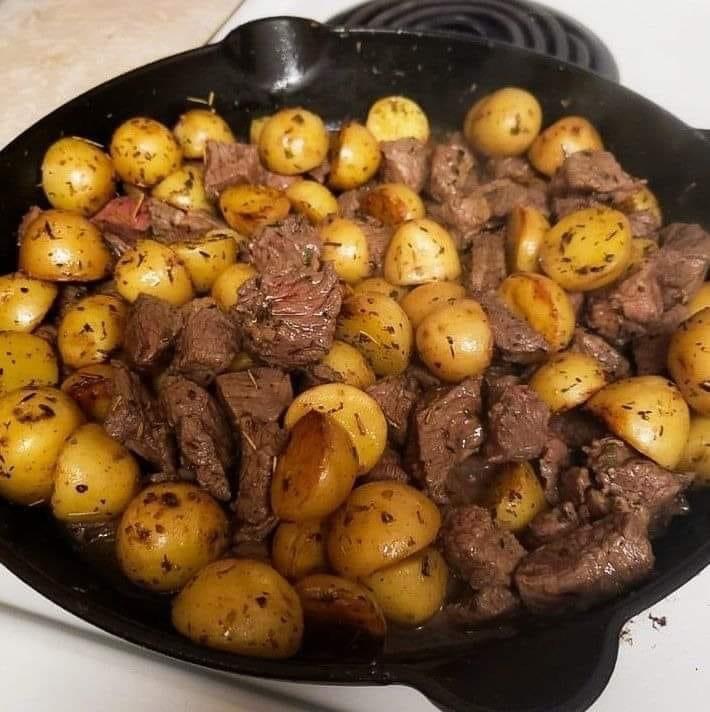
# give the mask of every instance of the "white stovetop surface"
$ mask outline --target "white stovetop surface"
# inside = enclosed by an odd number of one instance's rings
[[[432,712],[433,706],[418,692],[399,686],[380,688],[320,686],[273,683],[203,671],[142,650],[111,637],[71,615],[39,596],[4,569],[0,569],[0,680],[4,681],[0,709],[4,712],[129,712],[242,712],[317,710],[359,712],[380,707],[395,712]],[[658,102],[694,126],[710,128],[710,92],[705,81],[710,51],[706,36],[710,20],[709,0],[546,0],[551,5],[587,24],[610,46],[620,66],[623,83]],[[609,685],[592,709],[596,712],[616,712],[623,709],[659,712],[678,708],[691,712],[707,709],[710,688],[710,568],[674,594],[628,622],[621,641],[617,666]],[[21,130],[39,108],[48,109],[103,78],[99,73],[78,73],[71,88],[72,72],[63,71],[61,82],[46,82],[47,73],[52,71],[55,40],[49,35],[41,47],[42,14],[50,4],[81,6],[81,1],[0,0],[0,11],[35,6],[31,13],[38,71],[42,73],[41,97],[26,100],[28,114],[18,98],[30,79],[26,56],[7,54],[13,39],[0,35],[0,54],[9,80],[0,91],[4,107],[14,106],[17,117],[4,110],[0,145]],[[135,64],[199,43],[207,27],[204,14],[171,22],[169,12],[161,10],[159,34],[169,36],[174,24],[173,45],[159,44],[146,51],[149,36],[138,37],[144,5],[136,0],[120,3],[131,22],[95,37],[103,71]],[[219,12],[210,20],[219,39],[234,25],[259,17],[280,14],[300,15],[322,20],[353,4],[351,0],[249,0],[232,1],[238,9],[221,29]],[[138,48],[126,58],[125,31],[135,32]],[[91,12],[109,7],[86,0],[85,11],[77,12],[87,24]],[[21,66],[23,87],[12,86],[13,71]],[[651,616],[666,619],[666,626],[654,626]],[[16,28],[18,34],[27,29],[23,15]],[[81,29],[82,43],[91,42],[91,36]],[[172,0],[194,12],[196,5]],[[659,152],[659,160],[674,159]],[[156,0],[155,7],[167,4]]]

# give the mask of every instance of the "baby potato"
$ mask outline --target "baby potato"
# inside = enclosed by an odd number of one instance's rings
[[[532,466],[527,462],[521,463],[511,463],[505,466],[493,482],[485,498],[488,505],[491,509],[493,518],[500,526],[513,532],[519,532],[526,528],[535,516],[547,508],[547,504],[543,488]]]
[[[241,286],[247,281],[256,275],[257,271],[252,265],[244,263],[236,263],[231,265],[219,274],[212,285],[211,296],[223,311],[227,311],[238,302],[238,293]]]
[[[127,301],[134,302],[140,294],[147,294],[161,298],[179,307],[194,297],[193,286],[187,269],[176,253],[166,245],[153,240],[143,239],[136,242],[135,246],[126,251],[116,264],[114,275],[118,292]]]
[[[410,556],[430,545],[436,537],[441,523],[441,515],[435,504],[417,489],[405,484],[389,481],[380,481],[365,484],[355,488],[343,506],[333,516],[327,542],[328,557],[335,570],[346,578],[364,577]]]
[[[595,394],[587,403],[587,409],[603,420],[609,429],[636,449],[665,468],[674,469],[678,463],[688,439],[689,427],[689,414],[688,407],[675,384],[659,376],[652,375],[628,378],[611,383]]]
[[[432,311],[421,323],[416,332],[416,342],[418,353],[431,372],[443,380],[450,382],[457,382],[481,373],[487,368],[491,361],[493,353],[493,337],[488,318],[478,302],[471,299],[460,299]]]
[[[316,625],[330,632],[335,628],[342,627],[363,633],[375,639],[384,638],[386,631],[386,622],[382,609],[371,593],[360,584],[340,577],[326,574],[313,574],[299,581],[295,586],[296,591],[300,598],[307,624]]]
[[[225,514],[212,497],[196,485],[182,482],[169,482],[148,486],[133,499],[123,513],[117,531],[116,551],[121,570],[133,583],[153,591],[166,592],[177,591],[199,570],[219,557],[228,545],[228,524]]]
[[[324,518],[337,509],[346,499],[352,488],[359,469],[358,455],[346,430],[335,420],[321,412],[310,411],[295,423],[291,429],[289,441],[284,451],[278,459],[271,486],[271,503],[273,511],[280,520],[299,521]]]
[[[43,189],[51,205],[55,208],[76,212],[88,216],[98,212],[111,198],[115,192],[115,186],[112,163],[110,157],[94,144],[78,137],[66,137],[58,140],[51,145],[44,155],[41,168]]]
[[[328,570],[325,542],[327,534],[327,522],[316,520],[306,520],[298,522],[280,522],[273,536],[271,555],[274,568],[288,580],[298,580],[311,574],[324,572]]]
[[[258,145],[261,132],[265,124],[269,120],[270,116],[263,116],[261,117],[254,118],[250,121],[249,134],[249,140],[252,145]]]
[[[0,420],[3,424],[3,435],[0,439],[0,496],[18,504],[29,505],[45,502],[51,495],[53,484],[53,475],[57,459],[66,439],[84,420],[79,407],[64,393],[52,387],[30,387],[12,391],[0,398]]]
[[[204,168],[197,164],[187,164],[178,168],[154,186],[151,192],[152,196],[182,210],[200,210],[211,213],[213,212],[213,206],[206,194],[204,183]]]
[[[418,286],[401,299],[400,305],[409,318],[412,325],[415,330],[423,320],[434,311],[442,306],[449,304],[466,296],[466,289],[458,282],[438,281]]]
[[[197,293],[202,294],[209,292],[217,279],[228,268],[236,263],[237,253],[237,244],[231,235],[217,235],[211,236],[206,235],[197,239],[181,241],[171,244],[172,248],[182,262]]]
[[[0,276],[0,331],[31,332],[41,323],[54,302],[58,292],[57,286],[53,283],[28,277],[19,272]]]
[[[404,560],[377,571],[362,579],[361,583],[370,590],[381,607],[386,618],[396,623],[407,626],[418,626],[430,619],[441,607],[445,597],[448,581],[448,568],[442,555],[434,547],[429,547]]]
[[[363,211],[386,225],[397,226],[406,221],[425,217],[426,213],[423,202],[419,195],[406,185],[402,183],[382,183],[366,193],[360,201]]]
[[[127,315],[126,305],[121,299],[108,295],[96,294],[81,299],[64,314],[58,326],[57,347],[64,363],[74,368],[105,362],[109,359],[111,353],[122,345]]]
[[[392,141],[403,138],[415,138],[424,142],[428,141],[430,134],[429,120],[423,109],[413,100],[403,96],[387,96],[376,101],[369,110],[366,125],[378,142],[387,141]]]
[[[317,225],[325,221],[329,216],[338,214],[339,208],[336,198],[327,187],[314,180],[299,180],[286,189],[286,195],[295,211],[302,214],[312,223]]]
[[[662,222],[662,213],[659,202],[653,192],[646,186],[642,186],[618,204],[619,208],[626,212],[648,211],[652,213],[661,224]]]
[[[182,159],[182,151],[171,131],[163,124],[153,119],[145,117],[134,117],[124,122],[115,130],[110,143],[110,153],[117,173],[121,180],[143,188],[154,186],[179,167]]]
[[[482,98],[471,107],[464,120],[464,135],[473,148],[484,155],[501,157],[520,155],[528,149],[539,134],[542,122],[542,109],[535,96],[519,87],[504,87]]]
[[[88,418],[101,423],[106,419],[113,396],[115,368],[109,364],[103,363],[86,366],[75,371],[61,384],[61,390],[71,397],[77,403]]]
[[[219,206],[225,220],[232,228],[245,235],[251,236],[260,228],[283,220],[288,214],[290,210],[290,203],[287,197],[277,189],[262,185],[241,184],[229,187],[220,194],[219,201]]]
[[[590,151],[603,150],[604,146],[601,138],[595,127],[585,118],[577,116],[568,116],[562,118],[548,127],[535,139],[528,153],[528,158],[536,170],[548,176],[552,176],[568,156],[579,151]]]
[[[506,228],[506,254],[509,272],[539,272],[539,254],[544,238],[550,227],[548,220],[538,209],[530,206],[514,207],[508,218]]]
[[[377,139],[366,127],[356,121],[350,121],[342,127],[332,142],[330,160],[329,184],[334,188],[340,190],[351,190],[367,183],[376,173],[379,168],[381,160],[381,153]]]
[[[360,350],[367,359],[378,376],[395,375],[403,372],[409,364],[411,355],[413,338],[412,327],[406,314],[397,302],[386,296],[370,292],[350,294],[343,302],[336,328],[336,338],[346,342]]]
[[[45,339],[35,335],[19,332],[0,332],[0,396],[16,389],[31,386],[51,386],[56,385],[59,377],[57,360],[52,347]]]
[[[355,221],[344,218],[335,218],[321,228],[320,235],[323,247],[321,253],[323,261],[330,262],[333,266],[339,278],[348,283],[355,283],[368,276],[371,268],[368,241],[362,229]]]
[[[639,266],[645,260],[651,257],[657,253],[659,249],[658,245],[652,238],[633,238],[631,245],[631,257],[626,268],[627,273],[633,268]]]
[[[280,659],[290,657],[298,651],[303,633],[303,613],[299,597],[289,583],[271,567],[262,562],[248,559],[224,559],[205,566],[183,589],[175,598],[172,605],[172,623],[178,631],[198,644],[232,653],[254,657]]]
[[[455,243],[446,229],[437,223],[427,218],[420,218],[403,223],[395,232],[387,249],[383,267],[385,280],[394,284],[409,286],[440,280],[456,280],[461,273],[461,267]]]
[[[111,255],[102,238],[100,231],[87,219],[77,214],[61,210],[48,210],[42,212],[27,228],[22,238],[19,249],[19,268],[30,277],[55,282],[73,281],[80,282],[94,281],[103,278],[108,273],[111,262]]]
[[[690,316],[710,306],[710,282],[705,282],[690,300],[687,305],[688,315]]]
[[[106,434],[101,424],[91,423],[81,426],[70,435],[60,453],[56,465],[51,505],[54,516],[61,521],[86,523],[108,521],[122,513],[139,490],[140,470],[138,463],[126,448]]]
[[[629,222],[623,213],[607,207],[597,207],[577,211],[566,216],[545,234],[540,251],[540,263],[543,271],[565,289],[572,291],[588,291],[598,289],[615,281],[623,274],[632,257],[632,237]]]
[[[676,469],[680,471],[687,471],[695,473],[694,485],[700,487],[710,487],[710,416],[692,415],[690,420],[689,435],[685,448]]]
[[[272,171],[286,175],[295,175],[307,172],[321,165],[327,156],[329,144],[328,134],[322,119],[315,114],[302,108],[287,108],[279,111],[269,117],[262,127],[259,135],[258,148],[261,161]]]
[[[668,353],[668,367],[672,377],[689,405],[700,415],[710,415],[710,353],[707,348],[710,343],[710,307],[697,312],[683,322],[671,338]]]
[[[387,296],[399,302],[409,293],[408,288],[401,286],[392,284],[388,282],[383,278],[379,277],[370,277],[353,286],[353,292],[357,294],[368,292],[373,292]]]
[[[237,140],[226,121],[211,109],[191,109],[182,114],[173,128],[173,133],[186,159],[203,159],[206,142],[212,140],[222,142],[233,143]]]
[[[499,295],[507,307],[515,314],[526,321],[545,338],[553,351],[563,350],[570,342],[575,328],[575,313],[568,295],[556,282],[542,275],[530,273],[521,273],[508,276],[499,287]]]
[[[330,350],[323,358],[321,362],[339,375],[342,382],[363,390],[373,384],[376,379],[375,375],[363,354],[348,343],[335,339]]]
[[[535,372],[530,380],[529,385],[549,407],[553,413],[567,411],[586,402],[589,398],[606,385],[606,378],[599,362],[590,355],[579,352],[567,351],[554,355]]]
[[[340,425],[348,434],[356,451],[359,464],[359,474],[365,474],[377,464],[386,446],[387,438],[387,422],[379,405],[373,398],[363,391],[347,384],[330,383],[308,389],[295,398],[285,414],[285,427],[290,430],[309,412],[314,411],[328,415]]]

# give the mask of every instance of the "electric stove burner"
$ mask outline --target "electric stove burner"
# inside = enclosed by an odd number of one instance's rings
[[[558,12],[537,3],[514,0],[372,0],[330,18],[329,24],[337,26],[409,30],[442,33],[495,40],[547,54],[590,70],[616,81],[619,77],[618,68],[608,48],[594,33],[576,21]]]

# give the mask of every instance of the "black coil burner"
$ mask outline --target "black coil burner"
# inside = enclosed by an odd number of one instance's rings
[[[410,30],[442,33],[495,40],[526,48],[571,62],[618,82],[619,76],[618,68],[608,48],[594,33],[576,21],[556,11],[536,3],[519,0],[372,0],[337,15],[329,20],[329,24],[336,26]]]

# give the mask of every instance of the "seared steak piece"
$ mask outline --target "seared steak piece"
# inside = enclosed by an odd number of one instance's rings
[[[595,604],[619,595],[648,576],[653,568],[654,558],[648,537],[644,518],[635,514],[620,513],[611,515],[592,524],[586,524],[528,554],[522,561],[515,572],[515,583],[524,605],[535,614],[557,614],[572,610],[585,610]]]
[[[421,390],[416,380],[405,375],[384,377],[368,388],[365,391],[378,402],[388,422],[389,435],[393,442],[400,446],[404,444],[407,434],[410,414]]]
[[[574,450],[588,444],[593,440],[603,437],[607,431],[600,421],[586,411],[579,409],[574,409],[569,411],[553,415],[549,422],[549,428],[563,440],[570,449]]]
[[[507,275],[505,244],[505,235],[501,232],[484,232],[471,236],[470,267],[468,282],[469,289],[476,299],[491,291],[496,290]]]
[[[381,274],[382,266],[387,248],[392,236],[392,232],[390,228],[379,221],[369,216],[365,215],[355,220],[364,233],[368,245],[370,268],[373,275]]]
[[[455,133],[445,142],[435,145],[432,155],[428,192],[435,200],[444,203],[467,188],[475,186],[478,180],[474,170],[475,166],[475,158],[467,146],[465,140],[461,134]]]
[[[361,216],[361,207],[360,202],[362,198],[367,192],[369,188],[358,188],[342,192],[337,198],[340,213],[342,217],[349,218],[355,218]]]
[[[579,326],[575,331],[569,349],[591,356],[598,361],[602,369],[610,380],[616,380],[630,376],[630,366],[628,360],[616,349],[599,336]]]
[[[384,141],[379,144],[382,154],[382,162],[380,170],[383,181],[388,182],[403,183],[417,193],[421,192],[426,184],[428,178],[431,149],[426,143],[414,138],[404,138],[393,141]]]
[[[282,222],[262,228],[250,245],[251,260],[255,268],[262,273],[269,271],[275,275],[295,270],[308,270],[317,271],[320,266],[320,254],[321,242],[317,231],[304,216],[290,215]]]
[[[517,613],[520,607],[520,599],[506,586],[490,586],[475,592],[469,597],[460,602],[447,605],[444,610],[448,619],[455,625],[464,627],[473,626],[480,626],[487,623],[498,622]]]
[[[144,201],[147,205],[153,237],[162,242],[171,243],[182,240],[199,237],[210,230],[227,227],[224,222],[208,213],[200,210],[182,210],[174,207],[163,201],[153,198],[148,198]]]
[[[532,183],[538,180],[538,175],[527,160],[524,158],[515,156],[513,157],[496,157],[488,159],[485,166],[486,172],[491,180],[500,179],[509,179],[518,183],[525,185]]]
[[[571,193],[616,194],[624,193],[629,194],[642,186],[641,182],[634,179],[625,172],[611,152],[603,151],[582,151],[571,154],[567,157],[554,176],[551,183],[552,192],[559,195],[566,195]]]
[[[566,535],[582,524],[578,511],[572,502],[567,501],[551,509],[539,513],[530,523],[527,531],[526,542],[538,547]]]
[[[536,208],[544,214],[548,213],[545,184],[536,182],[529,186],[522,185],[506,178],[492,180],[482,184],[473,191],[472,195],[477,194],[484,198],[487,202],[491,217],[496,218],[505,218],[514,208],[528,206]]]
[[[632,341],[632,347],[633,359],[636,366],[636,375],[663,374],[667,369],[667,356],[670,342],[671,334],[658,334],[638,337]]]
[[[475,191],[467,194],[459,193],[453,195],[440,205],[436,211],[436,218],[450,228],[452,235],[457,241],[459,249],[465,247],[470,241],[472,237],[483,230],[492,215],[489,204],[484,195]]]
[[[167,356],[171,353],[181,326],[181,321],[178,309],[167,301],[150,295],[141,294],[131,307],[125,328],[124,351],[130,364],[140,370],[154,369],[164,364]]]
[[[128,245],[135,244],[136,240],[147,235],[151,226],[151,219],[148,207],[148,201],[141,197],[120,196],[109,201],[91,220],[105,236],[110,235],[120,238]]]
[[[266,422],[277,422],[294,399],[290,375],[276,368],[264,367],[257,367],[245,371],[222,374],[216,378],[216,389],[218,397],[234,428],[238,428],[241,420],[244,416],[250,416],[259,421]]]
[[[395,481],[409,484],[411,479],[409,475],[402,466],[399,454],[394,450],[387,447],[382,456],[374,468],[358,479],[360,483],[364,483],[378,481]]]
[[[592,481],[590,471],[585,467],[571,467],[562,473],[559,478],[558,487],[561,501],[571,503],[576,506],[582,505],[586,499],[586,493],[592,486]]]
[[[559,502],[558,481],[561,471],[570,465],[570,454],[568,446],[562,438],[552,431],[548,430],[544,446],[538,463],[539,473],[544,485],[545,497],[549,504],[555,505]]]

